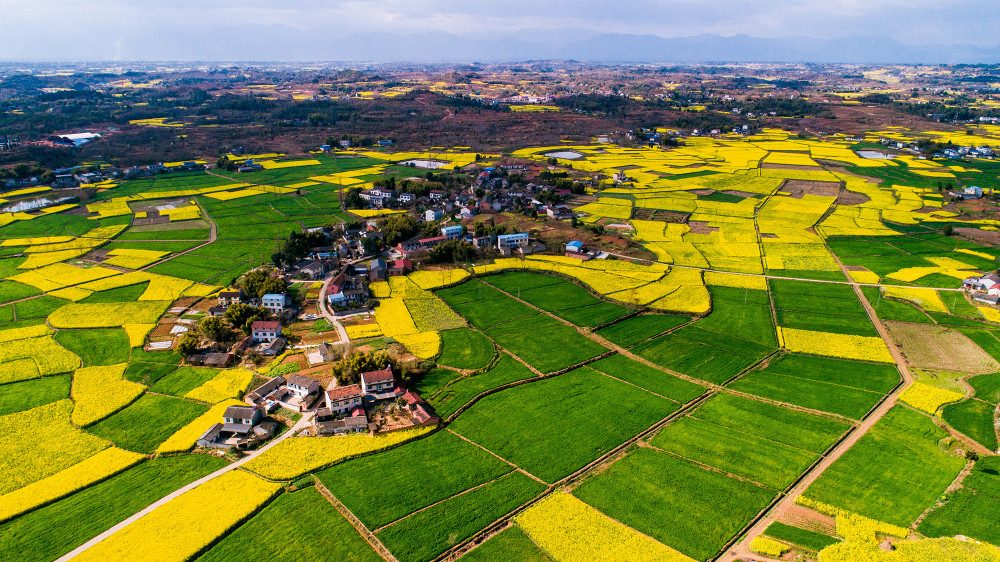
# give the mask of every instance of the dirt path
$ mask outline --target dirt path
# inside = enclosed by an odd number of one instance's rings
[[[214,472],[184,486],[163,497],[130,517],[113,526],[65,555],[57,559],[57,562],[63,562],[72,559],[93,547],[97,544],[186,492],[240,467],[306,427],[312,418],[313,413],[307,413],[289,430],[257,450],[252,452],[242,459],[226,466]]]
[[[908,369],[905,359],[891,339],[887,330],[861,291],[862,284],[851,282],[850,284],[864,307],[870,319],[888,348],[903,378],[903,383],[884,399],[852,432],[820,460],[768,513],[749,529],[745,531],[744,538],[717,559],[724,562],[764,559],[751,553],[749,546],[753,538],[759,535],[772,523],[778,520],[785,511],[795,505],[794,501],[836,461],[871,429],[896,403],[899,396],[913,381],[913,377]],[[847,271],[838,258],[833,257],[846,275]]]

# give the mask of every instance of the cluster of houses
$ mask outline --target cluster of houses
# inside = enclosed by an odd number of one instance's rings
[[[247,394],[244,399],[246,405],[231,406],[224,412],[222,421],[209,428],[196,442],[199,447],[244,449],[262,443],[274,434],[278,424],[267,416],[280,407],[296,412],[316,411],[312,429],[316,435],[324,436],[365,432],[372,433],[391,431],[417,426],[437,426],[441,420],[430,405],[399,382],[390,368],[360,374],[360,383],[340,386],[335,383],[323,390],[317,380],[299,375],[273,377]],[[380,424],[375,413],[381,405],[391,404],[399,415],[399,422],[389,426]]]
[[[972,299],[981,302],[996,305],[1000,302],[1000,276],[996,271],[982,276],[975,276],[969,277],[963,280],[963,288],[969,292]]]
[[[441,235],[431,237],[416,237],[399,243],[395,248],[396,252],[403,257],[407,257],[414,253],[427,250],[451,240],[462,240],[472,245],[478,250],[484,250],[495,247],[501,254],[506,256],[516,253],[531,253],[532,249],[528,233],[514,233],[498,235],[492,234],[480,236],[465,233],[464,227],[460,225],[450,225],[440,228]]]
[[[452,216],[460,220],[486,213],[520,212],[533,210],[553,218],[569,218],[573,216],[571,211],[564,205],[551,204],[551,200],[569,196],[571,191],[533,182],[522,186],[510,182],[507,172],[520,173],[528,171],[524,165],[489,167],[479,172],[472,184],[465,189],[454,192],[431,190],[425,195],[418,195],[386,187],[374,187],[360,192],[359,197],[374,209],[403,207],[425,209],[424,218],[428,221],[435,221],[447,216]],[[407,178],[411,181],[424,181],[420,178]],[[551,196],[542,197],[543,193]]]
[[[266,308],[276,320],[257,320],[251,323],[251,334],[239,341],[228,351],[191,354],[185,359],[189,364],[219,367],[225,367],[233,362],[236,354],[252,350],[267,356],[274,356],[280,354],[288,343],[282,335],[282,321],[291,319],[296,311],[290,298],[284,294],[265,294],[258,299],[247,297],[242,290],[224,290],[217,294],[217,304],[209,309],[208,313],[213,316],[224,316],[227,309],[234,304],[241,303]]]

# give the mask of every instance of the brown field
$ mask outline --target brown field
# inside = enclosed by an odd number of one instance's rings
[[[917,368],[949,371],[973,374],[986,374],[1000,371],[1000,364],[963,334],[957,331],[941,326],[915,323],[886,321],[885,323],[893,340],[899,345],[908,362]]]

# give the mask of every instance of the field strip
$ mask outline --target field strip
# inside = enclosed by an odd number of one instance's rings
[[[366,540],[376,553],[380,555],[383,559],[389,562],[399,562],[373,533],[364,526],[351,511],[330,492],[319,480],[314,477],[314,486],[357,531]]]
[[[900,351],[893,343],[883,323],[879,320],[875,311],[861,291],[859,283],[849,283],[864,307],[871,321],[886,344],[904,380],[859,424],[815,465],[809,469],[783,498],[753,524],[741,533],[742,538],[717,559],[724,562],[729,562],[752,557],[750,549],[750,540],[759,535],[785,511],[794,504],[796,498],[800,495],[813,483],[837,460],[859,440],[895,405],[900,394],[913,383],[913,378]],[[847,270],[838,259],[834,257],[846,276]]]
[[[498,477],[474,486],[452,495],[437,501],[431,504],[416,510],[371,531],[376,533],[394,525],[411,517],[452,499],[466,494],[484,487],[497,481],[504,477],[516,472],[524,472],[517,469],[515,469]]]
[[[160,264],[164,263],[182,255],[190,253],[217,241],[217,225],[197,197],[193,200],[199,208],[203,216],[209,224],[210,228],[210,233],[209,240],[186,250],[175,253],[161,260],[152,263],[136,271],[143,271]]]
[[[444,430],[484,451],[505,463],[529,477],[547,486],[548,484],[505,458],[460,434],[446,427]]]
[[[851,281],[841,281],[791,277],[772,275],[729,271],[663,262],[608,252],[609,255],[628,261],[636,261],[666,265],[675,268],[697,270],[704,272],[718,273],[752,277],[760,277],[768,279],[786,280],[817,283],[847,285],[865,287],[867,286],[876,287],[888,286],[887,285],[875,283],[858,283]],[[960,292],[965,290],[962,288],[950,288],[926,287],[936,291],[947,291]],[[831,255],[836,259],[835,255],[831,251]]]
[[[161,498],[124,520],[115,525],[68,553],[59,558],[55,562],[64,562],[72,559],[119,531],[130,525],[163,505],[185,493],[228,472],[239,468],[243,465],[304,428],[312,419],[313,413],[306,413],[293,427],[259,449],[239,460],[182,487]]]

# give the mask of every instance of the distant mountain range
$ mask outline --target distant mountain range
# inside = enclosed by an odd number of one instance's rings
[[[738,35],[734,36],[704,35],[668,38],[651,35],[601,34],[583,30],[526,30],[513,34],[453,34],[428,32],[411,34],[371,33],[340,35],[305,32],[285,25],[246,25],[205,28],[179,28],[166,35],[151,29],[102,33],[84,41],[62,42],[36,36],[20,41],[7,37],[0,58],[8,60],[32,60],[277,61],[471,62],[505,62],[535,60],[572,60],[591,62],[788,62],[882,64],[1000,63],[1000,47],[985,48],[969,45],[906,45],[891,39],[864,37],[821,39],[798,37],[772,39]]]

